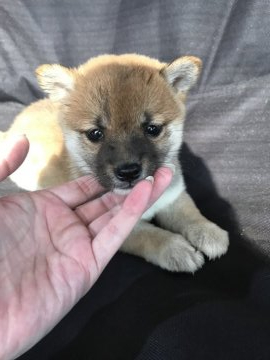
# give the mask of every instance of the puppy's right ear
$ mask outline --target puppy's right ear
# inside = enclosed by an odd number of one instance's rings
[[[49,94],[50,98],[55,101],[59,101],[66,97],[73,88],[74,86],[74,70],[67,68],[57,64],[47,65],[49,64],[45,64],[40,66],[36,69],[36,74],[38,82],[40,86],[45,92]]]

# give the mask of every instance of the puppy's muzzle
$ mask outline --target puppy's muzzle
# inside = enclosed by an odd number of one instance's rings
[[[142,171],[142,166],[138,163],[125,163],[116,167],[116,168],[114,171],[115,175],[119,181],[126,182],[132,183],[131,182],[140,178]]]

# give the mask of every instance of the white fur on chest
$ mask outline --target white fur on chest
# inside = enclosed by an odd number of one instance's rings
[[[153,206],[152,206],[143,214],[142,219],[145,220],[151,220],[159,211],[173,203],[180,195],[185,189],[185,186],[183,178],[181,174],[177,174],[176,176],[175,174],[171,184],[166,190],[162,196],[157,200]]]

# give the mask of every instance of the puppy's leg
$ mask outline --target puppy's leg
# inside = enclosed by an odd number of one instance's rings
[[[186,191],[183,191],[179,197],[171,206],[167,207],[159,212],[156,217],[161,226],[168,230],[182,234],[195,248],[201,251],[211,259],[222,256],[227,251],[229,243],[228,233],[204,217],[197,208],[193,201]]]
[[[159,266],[164,269],[172,271],[191,272],[193,273],[203,265],[204,261],[203,255],[192,246],[179,234],[175,234],[171,232],[155,226],[145,221],[141,221],[135,228],[131,234],[122,246],[121,249],[125,252],[139,256],[152,263]]]

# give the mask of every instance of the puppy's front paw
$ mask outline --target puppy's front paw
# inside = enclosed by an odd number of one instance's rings
[[[168,240],[166,245],[160,254],[159,265],[163,268],[170,271],[177,272],[189,272],[193,273],[200,268],[201,268],[204,263],[204,258],[201,252],[196,250],[180,235],[175,235],[172,239]]]
[[[204,222],[202,223],[194,224],[188,228],[186,235],[191,244],[199,250],[203,252],[209,259],[213,259],[221,256],[226,253],[229,245],[229,237],[227,232],[219,227],[215,224],[211,222]]]

